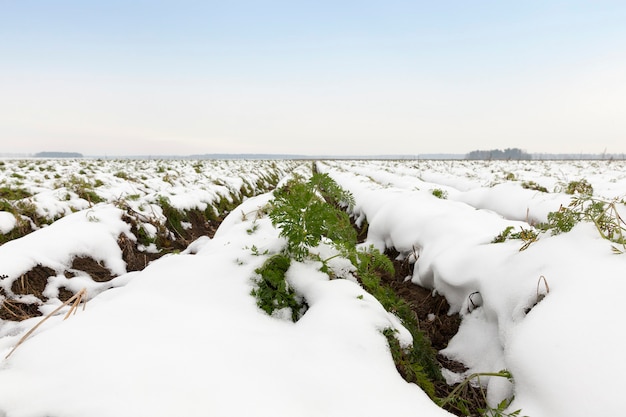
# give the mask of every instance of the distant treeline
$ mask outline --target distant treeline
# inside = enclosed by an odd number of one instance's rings
[[[84,156],[80,153],[70,152],[41,152],[34,154],[34,157],[47,158],[81,158]]]
[[[466,159],[475,160],[528,160],[532,159],[532,155],[518,148],[508,148],[503,150],[498,149],[488,150],[478,150],[472,151],[466,155]]]
[[[478,150],[465,154],[434,153],[430,154],[372,155],[310,155],[288,154],[206,154],[184,155],[125,155],[112,157],[116,159],[249,159],[280,159],[321,160],[328,159],[391,160],[395,159],[402,160],[410,159],[425,160],[431,159],[436,160],[440,159],[447,160],[575,160],[626,160],[626,154],[612,154],[608,153],[594,154],[579,153],[575,154],[528,153],[517,148],[510,149]],[[36,157],[41,158],[84,158],[84,154],[73,152],[41,152],[34,154],[0,153],[0,158]],[[87,158],[103,158],[108,159],[109,157],[101,155],[91,155]]]
[[[466,154],[464,159],[475,160],[562,160],[626,160],[626,154],[611,154],[607,153],[597,154],[559,154],[537,153],[530,154],[518,148],[508,148],[503,150],[496,149],[490,150],[476,150]]]

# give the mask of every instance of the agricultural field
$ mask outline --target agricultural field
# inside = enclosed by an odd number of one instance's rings
[[[622,299],[626,291],[626,161],[612,161],[258,160],[106,160],[0,159],[0,417],[71,416],[380,416],[384,415],[576,417],[623,414],[619,387],[626,368]]]

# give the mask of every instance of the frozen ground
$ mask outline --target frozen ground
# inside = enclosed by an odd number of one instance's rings
[[[295,263],[287,274],[290,282],[311,307],[297,324],[263,313],[251,295],[256,268],[285,245],[261,209],[272,194],[248,198],[224,220],[213,238],[201,237],[180,253],[161,257],[141,272],[127,272],[116,240],[120,234],[136,240],[123,218],[124,210],[111,199],[93,205],[69,192],[54,191],[20,173],[22,185],[39,197],[32,198],[42,212],[64,213],[59,220],[0,246],[1,282],[5,298],[21,275],[38,263],[62,272],[75,256],[91,256],[116,274],[115,280],[98,284],[85,275],[68,278],[60,272],[48,279],[47,300],[40,308],[44,315],[60,305],[59,288],[87,289],[88,303],[65,321],[62,314],[51,317],[13,351],[20,338],[42,320],[0,321],[0,356],[11,355],[0,362],[0,413],[9,417],[70,416],[229,416],[252,415],[317,416],[446,415],[416,385],[408,384],[397,374],[381,330],[395,326],[407,343],[407,336],[393,315],[387,312],[352,279],[329,280],[313,262]],[[626,196],[626,171],[620,163],[594,162],[549,163],[434,161],[416,163],[327,161],[318,165],[355,196],[354,217],[370,226],[366,245],[396,248],[402,255],[415,257],[412,281],[444,295],[463,319],[460,331],[442,353],[469,366],[464,375],[446,374],[451,383],[471,373],[510,370],[515,384],[498,377],[482,378],[492,404],[512,395],[516,396],[508,411],[518,410],[530,417],[568,417],[622,414],[619,387],[626,369],[626,343],[620,335],[626,255],[613,253],[610,242],[600,237],[593,223],[583,222],[562,234],[543,233],[522,252],[520,239],[491,243],[508,225],[518,230],[546,220],[548,213],[568,204],[572,196],[561,191],[567,182],[587,178],[597,197],[605,200]],[[192,207],[210,204],[215,193],[234,179],[213,184],[186,181],[177,192],[163,184],[164,172],[143,170],[142,176],[125,195],[140,194],[133,207],[146,213],[151,189],[169,193],[171,200]],[[14,226],[15,216],[0,216],[0,227],[6,235]],[[231,169],[227,177],[250,178],[260,172]],[[534,181],[548,189],[547,194],[521,187],[523,181]],[[103,176],[95,166],[96,176],[127,186],[120,176]],[[165,168],[171,181],[188,178]],[[445,191],[446,199],[433,197],[434,189]],[[202,184],[204,192],[192,192],[195,183]],[[293,165],[279,172],[283,175],[301,166]]]

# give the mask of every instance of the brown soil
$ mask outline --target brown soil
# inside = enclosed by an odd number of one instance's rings
[[[19,277],[15,279],[11,287],[12,292],[17,295],[27,295],[31,294],[41,299],[43,297],[42,294],[47,284],[48,277],[56,275],[54,270],[48,267],[40,265],[37,265],[32,269]]]
[[[126,270],[129,272],[142,270],[152,261],[162,256],[162,253],[150,253],[138,250],[135,242],[123,234],[119,235],[117,243],[122,251],[122,258],[126,264]]]
[[[220,223],[207,220],[204,215],[202,211],[196,210],[191,210],[186,213],[188,213],[188,220],[191,224],[191,229],[187,230],[189,243],[197,239],[202,236],[206,236],[213,237]]]
[[[41,314],[38,309],[40,303],[27,303],[17,298],[16,296],[32,294],[40,300],[44,298],[42,294],[45,289],[48,277],[55,274],[53,270],[47,267],[41,265],[37,265],[32,269],[14,280],[11,287],[12,294],[6,294],[0,287],[0,294],[4,299],[0,306],[0,319],[5,320],[9,320],[20,321],[30,317],[40,316]],[[3,280],[9,277],[3,276]]]
[[[417,285],[406,279],[413,275],[413,265],[406,260],[398,260],[400,253],[392,248],[386,250],[385,254],[393,261],[395,273],[394,275],[381,275],[381,282],[389,287],[400,297],[407,302],[418,318],[420,328],[430,340],[433,348],[438,352],[447,347],[448,343],[457,332],[461,322],[460,314],[448,314],[450,306],[444,296],[435,294],[430,290]],[[485,408],[484,398],[479,388],[472,386],[468,384],[462,395],[465,404],[470,412],[469,417],[480,416],[479,408]],[[461,373],[468,370],[463,364],[438,354],[437,359],[442,369],[447,369],[453,372]],[[438,398],[445,398],[456,387],[448,385],[445,381],[437,381],[435,385],[435,393]],[[368,225],[366,220],[359,228],[354,223],[354,219],[350,218],[357,233],[357,242],[362,243],[367,239]],[[459,410],[449,406],[447,411],[460,416],[467,416]]]
[[[154,224],[158,231],[156,241],[156,246],[167,252],[184,250],[195,240],[202,236],[206,236],[213,237],[222,219],[212,220],[207,218],[203,212],[197,209],[193,209],[184,212],[182,220],[192,225],[189,229],[175,228],[169,219],[164,226],[159,224]],[[129,246],[128,242],[118,242],[123,251],[124,260],[132,267],[126,268],[130,271],[141,270],[151,261],[161,256],[164,253],[156,254],[141,253],[137,259],[133,242]],[[133,213],[123,216],[123,220],[130,224],[132,233],[136,236],[140,236],[136,220],[133,217]],[[149,221],[147,218],[143,221]]]
[[[445,298],[439,295],[434,295],[432,291],[416,285],[409,281],[405,281],[405,278],[412,275],[412,265],[406,261],[401,261],[396,259],[399,253],[393,250],[390,250],[385,253],[390,259],[394,261],[395,272],[395,276],[382,276],[383,283],[384,283],[393,289],[395,293],[409,303],[412,309],[416,314],[420,323],[420,328],[429,337],[434,348],[438,351],[447,347],[448,342],[457,332],[461,320],[458,314],[449,315],[448,312],[450,307]]]
[[[12,294],[6,294],[0,287],[0,294],[4,299],[0,306],[0,319],[5,320],[20,321],[28,318],[41,316],[39,306],[48,300],[43,294],[50,277],[56,276],[58,272],[48,266],[38,265],[19,277],[13,279],[11,290]],[[122,233],[118,238],[117,242],[122,252],[122,257],[126,264],[127,272],[143,270],[150,262],[163,256],[168,250],[162,251],[158,253],[149,253],[138,250],[136,243]],[[116,277],[108,268],[91,257],[77,256],[66,270],[61,272],[69,279],[77,276],[80,272],[88,274],[95,282],[107,282]],[[199,211],[189,211],[189,221],[192,225],[178,241],[174,241],[169,250],[177,250],[185,248],[189,243],[203,235],[213,236],[218,226],[215,222],[207,221]],[[58,299],[64,302],[72,297],[75,293],[64,287],[60,287]],[[38,301],[27,303],[15,297],[22,295],[34,295]],[[0,279],[6,279],[11,278],[4,276]]]
[[[21,321],[33,317],[38,317],[43,314],[39,311],[39,305],[32,303],[24,303],[14,299],[6,298],[0,305],[0,320]]]
[[[115,277],[110,270],[92,258],[90,257],[75,257],[72,262],[71,267],[72,270],[87,272],[95,282],[105,282],[109,281]],[[69,279],[77,275],[71,271],[66,271],[65,274]]]
[[[386,255],[394,262],[395,276],[387,275],[381,277],[381,282],[393,289],[395,293],[407,302],[418,318],[420,328],[429,338],[434,349],[439,351],[447,347],[449,341],[458,331],[461,321],[459,314],[448,314],[450,306],[445,298],[411,282],[405,278],[412,275],[413,265],[405,260],[398,260],[398,252],[392,249],[386,251]],[[482,415],[478,410],[485,407],[484,398],[479,388],[468,385],[461,396],[470,412],[469,417]],[[438,353],[437,358],[442,369],[446,369],[459,373],[468,370],[463,364],[450,359]],[[435,382],[435,389],[437,397],[444,398],[451,393],[455,386],[450,386],[444,381]],[[468,416],[449,405],[446,410],[460,416]]]
[[[399,254],[394,250],[388,250],[387,254],[394,263],[395,275],[382,276],[382,282],[391,288],[410,305],[419,320],[420,329],[430,338],[433,348],[437,351],[444,349],[450,340],[457,332],[461,320],[458,314],[448,314],[449,306],[445,298],[435,294],[431,291],[414,284],[404,278],[412,275],[412,264],[396,259]],[[187,221],[193,226],[182,233],[175,234],[176,238],[160,253],[147,253],[138,250],[136,243],[123,234],[119,236],[118,243],[129,272],[142,270],[152,261],[171,251],[184,249],[194,240],[201,236],[213,237],[220,221],[211,221],[206,219],[202,212],[193,210],[188,212]],[[58,273],[50,268],[42,265],[38,265],[13,281],[11,291],[16,295],[33,295],[43,302],[47,299],[42,295],[49,277],[54,276]],[[38,303],[26,304],[3,292],[0,287],[0,295],[6,297],[0,306],[0,319],[17,321],[32,317],[41,316]],[[62,272],[70,279],[77,275],[77,270],[88,274],[97,282],[105,282],[115,278],[109,269],[92,258],[86,257],[76,257],[69,268]],[[476,388],[469,387],[464,394],[473,416],[478,414],[476,410],[485,405],[480,402],[482,397]],[[439,355],[438,359],[441,367],[457,372],[465,371],[464,365]],[[445,397],[455,388],[442,381],[435,384],[436,394],[440,399]],[[59,299],[64,302],[75,294],[65,288],[60,288]],[[355,228],[361,242],[367,237],[367,223],[360,228]],[[131,222],[131,231],[137,235],[136,225]],[[450,412],[461,415],[457,410],[449,409]],[[127,216],[126,221],[132,220]]]

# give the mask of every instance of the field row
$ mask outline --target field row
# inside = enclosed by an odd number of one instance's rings
[[[160,233],[167,240],[176,240],[192,226],[189,213],[196,210],[205,221],[217,220],[239,204],[244,198],[271,190],[275,187],[279,180],[303,164],[292,161],[250,161],[132,160],[2,160],[0,166],[0,243],[23,236],[72,213],[92,208],[95,204],[108,203],[123,208],[135,222],[139,243],[149,250],[162,249],[168,242],[157,242]]]
[[[19,320],[42,314],[49,308],[69,299],[83,288],[88,288],[92,296],[115,285],[115,278],[128,272],[142,270],[153,260],[169,253],[182,252],[196,239],[213,235],[223,218],[247,198],[270,191],[285,177],[296,171],[311,168],[300,162],[288,161],[88,160],[0,160],[0,261],[3,266],[0,272],[0,319]]]

